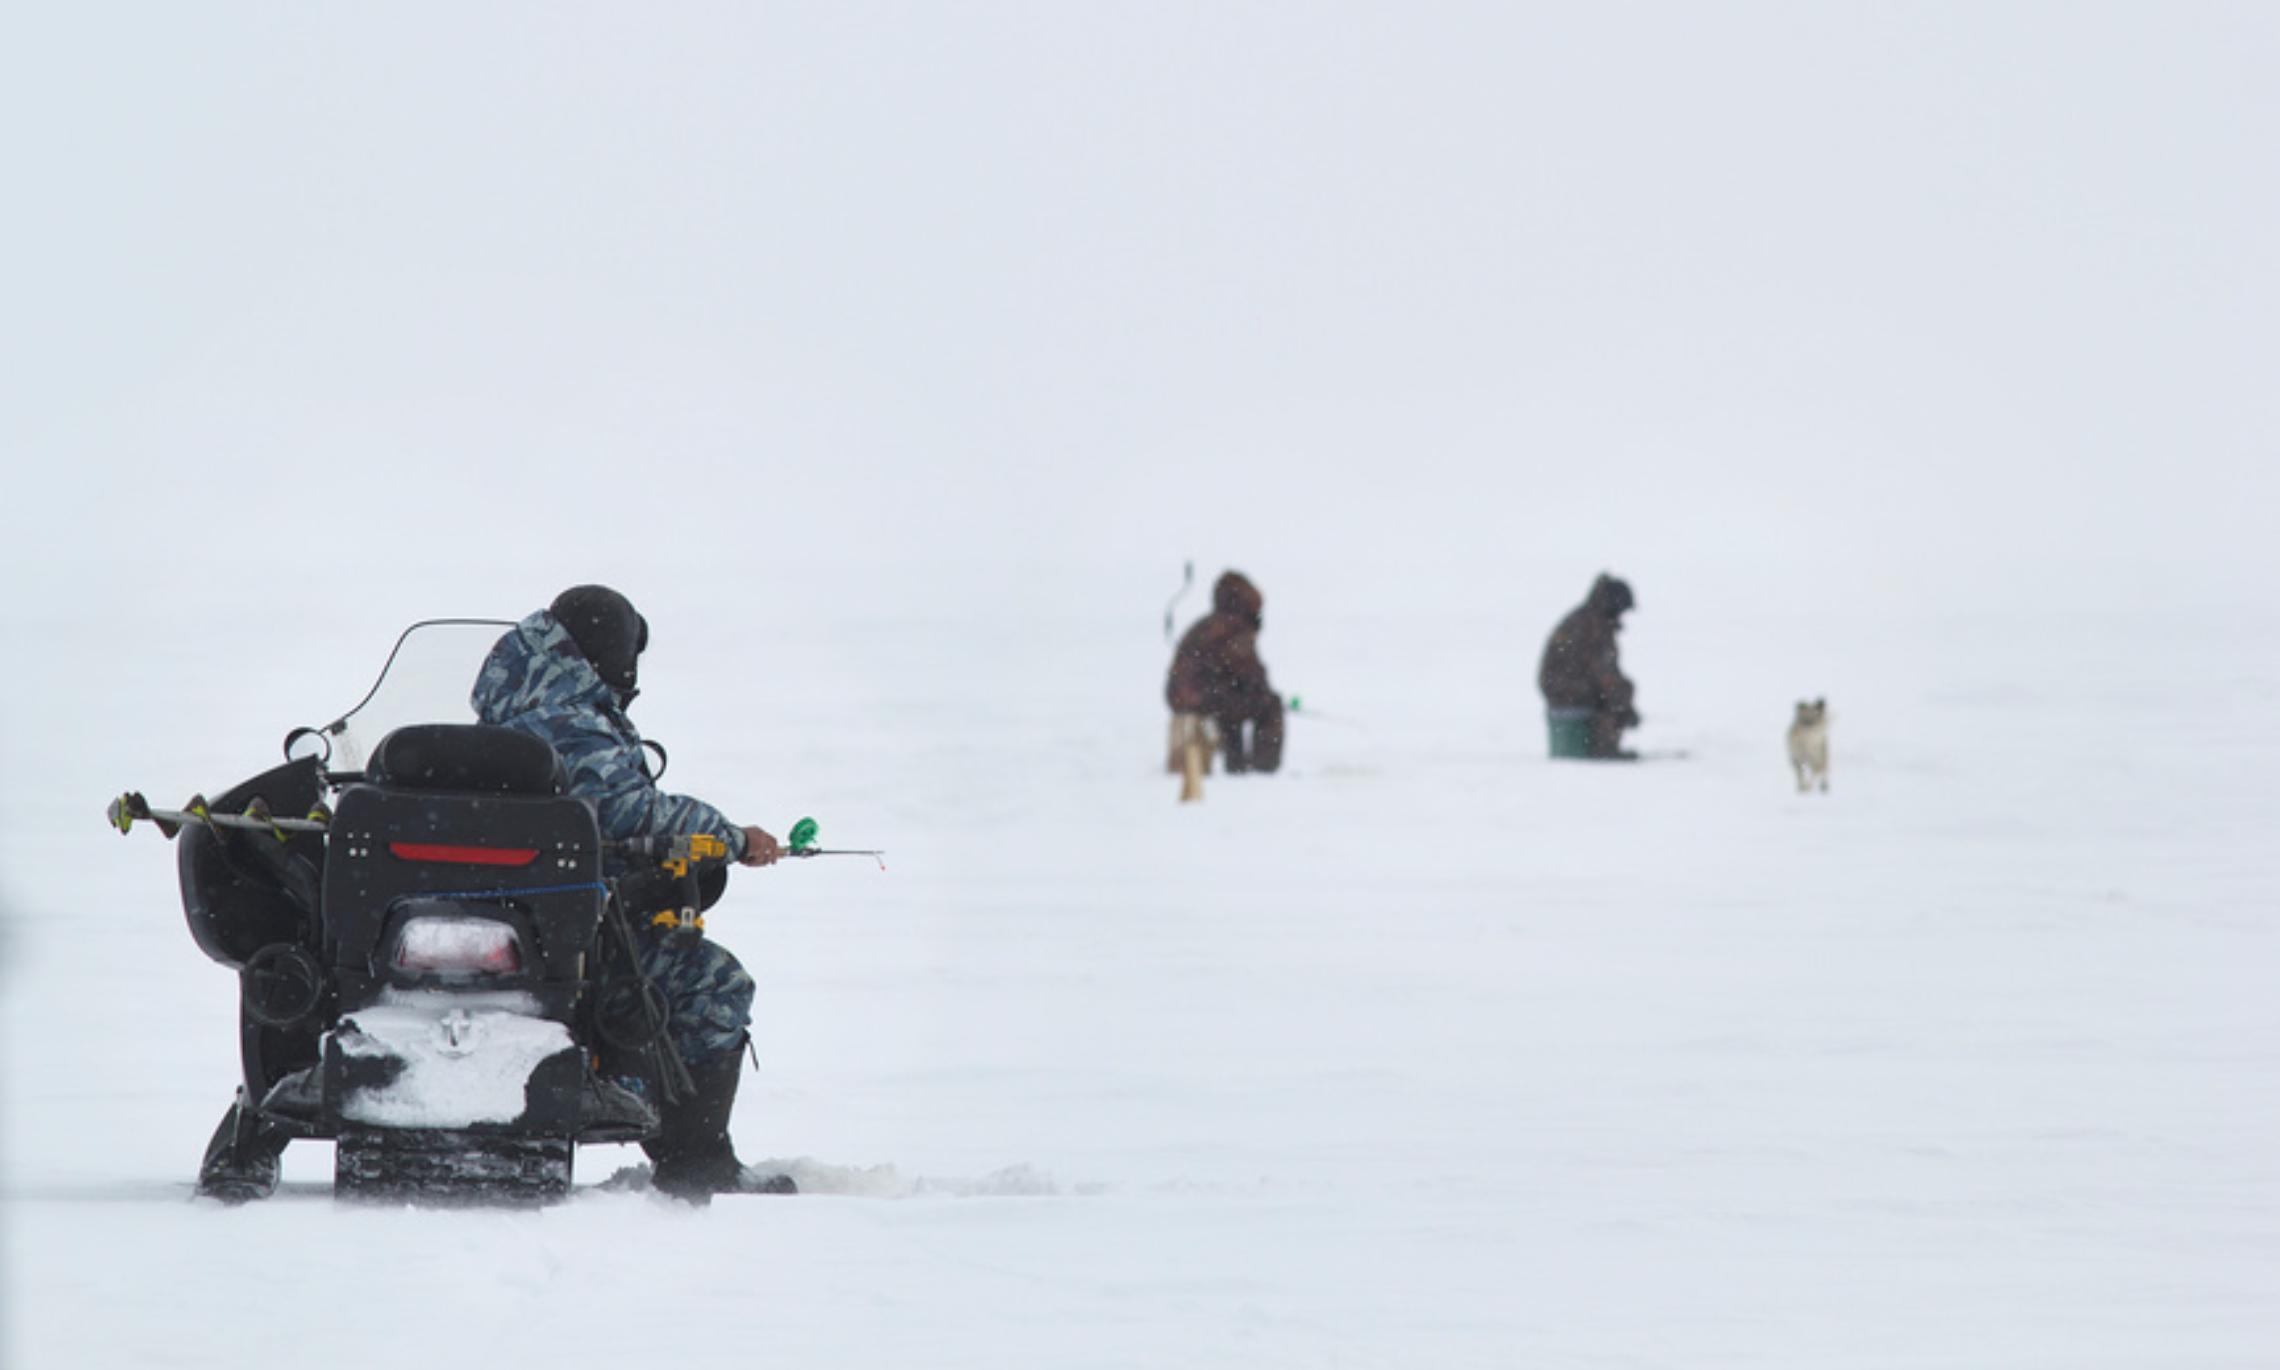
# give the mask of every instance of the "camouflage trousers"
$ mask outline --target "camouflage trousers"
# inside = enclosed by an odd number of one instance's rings
[[[755,994],[755,981],[732,954],[717,943],[700,936],[645,936],[638,939],[642,971],[655,983],[671,1008],[668,1033],[683,1062],[693,1067],[743,1049]]]

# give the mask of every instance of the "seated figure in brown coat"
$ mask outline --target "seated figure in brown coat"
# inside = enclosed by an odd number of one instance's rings
[[[1597,578],[1585,603],[1564,617],[1546,645],[1538,680],[1547,704],[1551,755],[1556,758],[1633,759],[1621,746],[1622,733],[1642,721],[1633,705],[1634,685],[1620,670],[1617,641],[1622,616],[1636,603],[1628,584],[1604,573]]]
[[[1193,625],[1180,640],[1170,669],[1165,696],[1175,714],[1203,716],[1215,722],[1228,773],[1251,771],[1271,773],[1279,767],[1283,742],[1284,707],[1257,655],[1256,639],[1262,625],[1263,595],[1244,575],[1229,570],[1214,584],[1214,611]]]

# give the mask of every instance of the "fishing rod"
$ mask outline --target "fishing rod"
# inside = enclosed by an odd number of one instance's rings
[[[884,851],[876,849],[831,849],[814,846],[819,829],[813,817],[803,817],[792,826],[781,854],[786,857],[804,858],[828,856],[865,856],[874,859],[883,873],[887,869],[884,859]]]
[[[1360,721],[1338,714],[1324,714],[1319,711],[1305,708],[1301,697],[1293,694],[1285,702],[1287,713],[1291,716],[1317,721],[1326,721],[1350,727],[1365,727]]]
[[[618,852],[659,862],[677,876],[685,876],[692,864],[729,861],[727,843],[709,834],[692,834],[675,837],[639,837],[604,844]],[[885,870],[883,849],[831,849],[815,845],[820,826],[811,816],[796,820],[780,847],[779,859],[833,856],[862,856],[874,859]]]
[[[1167,643],[1173,640],[1176,607],[1194,583],[1194,564],[1191,558],[1184,563],[1182,584],[1179,590],[1167,605],[1164,617],[1164,633]]]

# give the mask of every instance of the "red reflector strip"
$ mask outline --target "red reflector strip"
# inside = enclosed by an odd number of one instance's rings
[[[488,866],[525,866],[535,861],[539,854],[537,849],[500,848],[438,844],[390,842],[390,853],[402,860]]]

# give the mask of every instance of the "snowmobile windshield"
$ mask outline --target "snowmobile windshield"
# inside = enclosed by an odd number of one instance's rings
[[[391,730],[411,724],[476,722],[470,695],[487,654],[505,632],[515,626],[511,620],[439,619],[417,622],[405,630],[388,653],[366,695],[336,720],[319,727],[296,728],[286,739],[287,757],[321,755],[330,770],[341,772],[361,771],[372,750]]]

